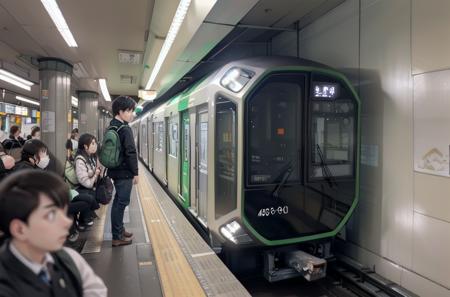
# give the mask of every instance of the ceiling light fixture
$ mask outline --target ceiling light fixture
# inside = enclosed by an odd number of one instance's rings
[[[77,98],[73,96],[71,96],[71,100],[72,106],[78,107],[78,98]]]
[[[147,90],[138,90],[138,97],[146,101],[153,101],[157,96],[157,92],[153,90],[145,91]]]
[[[26,90],[30,91],[31,87],[34,83],[25,79],[22,78],[10,72],[3,69],[0,69],[0,79],[14,85]]]
[[[169,51],[177,35],[183,21],[187,13],[191,0],[181,0],[179,4],[165,40],[161,50],[154,66],[152,72],[146,85],[145,90],[149,90],[152,86]]]
[[[41,0],[41,1],[54,23],[57,28],[69,47],[77,47],[77,44],[65,20],[63,15],[56,2],[56,0]]]
[[[103,96],[106,101],[111,101],[111,98],[107,87],[106,80],[102,78],[103,79],[99,79],[100,88]]]
[[[40,103],[34,100],[29,99],[21,96],[16,96],[15,98],[20,101],[28,103],[39,106],[40,104]]]

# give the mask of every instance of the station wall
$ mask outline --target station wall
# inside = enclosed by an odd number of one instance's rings
[[[421,296],[450,296],[450,200],[447,196],[450,191],[450,176],[420,169],[418,165],[426,163],[428,169],[448,165],[450,138],[450,115],[450,82],[450,54],[450,2],[443,0],[422,1],[418,0],[348,0],[300,31],[299,44],[299,57],[315,60],[342,70],[356,86],[362,101],[362,152],[360,180],[360,203],[346,230],[348,242],[342,249],[350,256],[370,267],[374,267],[377,272]],[[276,36],[272,42],[272,54],[297,56],[297,33],[287,32]],[[424,143],[430,147],[430,155],[418,151]],[[434,112],[422,107],[431,103],[436,105]],[[435,139],[423,137],[434,133]],[[416,156],[428,155],[425,161]],[[436,153],[435,146],[443,152]],[[440,119],[433,121],[434,116]]]

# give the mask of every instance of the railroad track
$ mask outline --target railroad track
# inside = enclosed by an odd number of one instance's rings
[[[335,288],[329,288],[330,292],[342,288],[350,291],[357,296],[368,297],[419,297],[419,296],[403,288],[397,284],[375,273],[375,271],[367,267],[362,266],[361,264],[345,256],[338,256],[336,261],[329,263],[328,270],[328,279],[330,279]]]

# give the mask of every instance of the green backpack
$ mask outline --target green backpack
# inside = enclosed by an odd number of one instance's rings
[[[124,125],[118,126],[120,127],[114,126],[110,126],[105,133],[102,144],[101,150],[99,156],[100,163],[107,168],[116,168],[122,163],[121,148],[120,138],[118,133],[123,126]]]

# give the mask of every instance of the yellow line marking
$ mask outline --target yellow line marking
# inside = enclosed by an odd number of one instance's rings
[[[143,210],[146,223],[154,253],[159,274],[163,295],[167,297],[193,296],[198,297],[206,296],[199,282],[178,244],[168,225],[156,199],[153,195],[146,178],[141,178],[138,186],[139,196],[141,200]]]

